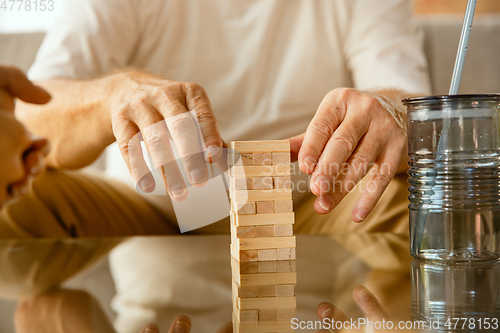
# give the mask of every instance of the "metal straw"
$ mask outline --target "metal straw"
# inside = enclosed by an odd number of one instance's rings
[[[468,0],[467,7],[464,19],[461,35],[454,67],[452,79],[450,88],[449,95],[454,95],[458,94],[459,87],[463,68],[465,58],[468,46],[468,42],[471,29],[476,6],[478,0]]]
[[[467,7],[462,28],[461,36],[459,44],[449,93],[449,95],[457,95],[458,93],[463,67],[468,45],[469,38],[476,6],[478,0],[468,0]],[[436,165],[443,162],[445,155],[445,151],[448,145],[449,132],[451,125],[451,110],[447,109],[443,115],[443,122],[436,154]],[[428,212],[427,208],[421,209],[417,212],[415,236],[411,241],[415,243],[417,252],[417,256],[420,251]],[[453,245],[453,236],[452,223],[446,214],[443,214],[445,227],[450,237],[445,240],[445,248],[450,249]],[[432,183],[431,203],[433,202],[432,197],[442,199],[443,193],[434,181],[430,181],[430,186]],[[429,179],[437,179],[436,169],[433,169],[428,176]]]

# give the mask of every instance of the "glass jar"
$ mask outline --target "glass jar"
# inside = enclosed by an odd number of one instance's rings
[[[464,95],[422,97],[405,99],[403,102],[407,108],[409,169],[410,249],[413,256],[418,258],[457,261],[464,261],[482,259],[495,259],[500,257],[500,183],[499,126],[500,94]]]

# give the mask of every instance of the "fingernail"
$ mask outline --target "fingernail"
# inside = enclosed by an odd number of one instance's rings
[[[178,198],[182,197],[186,194],[187,190],[186,187],[179,183],[173,185],[169,188],[171,194],[174,198]]]
[[[208,176],[206,169],[198,168],[191,171],[191,181],[193,185],[201,183],[207,180]]]
[[[366,301],[369,300],[370,297],[369,294],[365,288],[361,288],[361,289],[357,294],[357,298],[362,301]]]
[[[218,147],[214,146],[209,146],[206,151],[206,157],[209,158],[213,157],[214,156],[218,153],[219,149]]]
[[[329,211],[332,209],[334,203],[332,198],[329,196],[321,196],[319,200],[319,204],[324,210]]]
[[[329,307],[322,313],[321,318],[326,318],[331,314],[332,310],[332,309],[333,308]]]
[[[322,175],[321,175],[316,178],[315,183],[321,191],[321,192],[326,193],[330,191],[330,181],[326,176]]]
[[[151,329],[147,328],[145,331],[145,333],[157,333],[157,332]]]
[[[147,176],[140,180],[139,184],[141,188],[141,189],[145,191],[149,189],[153,186],[154,186],[154,182],[151,178]]]
[[[364,209],[359,209],[356,214],[356,217],[362,221],[364,221],[364,220],[368,214],[368,212]]]
[[[306,167],[306,168],[312,172],[314,171],[317,161],[313,158],[309,156],[308,156],[304,158],[303,163]]]
[[[28,185],[23,185],[25,186],[21,187],[20,191],[21,195],[26,195],[28,192]]]
[[[174,332],[177,333],[185,333],[189,332],[190,328],[191,327],[189,323],[184,321],[177,321],[175,327]]]

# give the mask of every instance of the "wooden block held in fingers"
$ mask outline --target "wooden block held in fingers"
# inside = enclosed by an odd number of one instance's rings
[[[295,308],[286,308],[282,309],[277,309],[277,321],[286,321],[290,322],[295,316],[296,311]]]
[[[284,176],[280,177],[273,177],[273,180],[274,188],[278,189],[291,188],[292,188],[292,184],[291,177],[289,176]]]
[[[272,164],[290,164],[291,162],[291,156],[289,152],[281,152],[277,153],[273,152],[272,155]]]
[[[275,225],[274,228],[274,236],[277,237],[289,236],[293,236],[293,225]],[[257,231],[258,233],[258,228]]]
[[[267,165],[272,165],[272,154],[270,153],[254,153],[253,156],[254,165],[258,166]]]
[[[237,305],[238,309],[244,310],[249,309],[271,309],[292,308],[296,308],[296,297],[261,297],[263,298],[257,297],[259,298],[237,298]]]
[[[275,202],[274,200],[275,206],[275,213],[292,212],[293,210],[293,201],[291,200],[276,200]]]
[[[274,235],[275,229],[274,231],[275,226],[270,225],[268,226],[256,226],[255,228],[256,232],[256,236],[254,236],[260,238],[265,237],[274,237]]]
[[[269,322],[271,321],[276,322],[277,318],[277,310],[275,309],[261,309],[257,312],[259,312],[258,321],[261,322]]]
[[[232,207],[233,211],[237,214],[243,215],[252,214],[256,214],[256,207],[255,202],[237,202],[233,200],[231,200]]]
[[[253,188],[256,190],[268,190],[273,189],[273,177],[253,177]]]
[[[293,284],[288,284],[290,285],[277,285],[276,288],[276,296],[279,297],[295,296],[295,288]]]
[[[269,141],[236,141],[230,143],[230,149],[236,150],[237,152],[242,153],[277,152],[290,152],[290,142],[287,140],[271,140]]]
[[[258,288],[257,292],[257,297],[276,297],[277,295],[276,285],[261,285],[256,287]]]
[[[233,245],[239,250],[249,250],[272,249],[287,249],[290,253],[290,247],[294,249],[296,245],[296,241],[295,236],[290,237],[283,237],[249,238],[240,238],[236,239],[236,243]],[[285,257],[281,260],[286,259]],[[292,259],[291,257],[287,259]],[[281,252],[284,253],[284,251]]]
[[[260,249],[262,250],[258,250],[258,260],[261,261],[273,261],[277,260],[277,250],[275,249]]]
[[[295,248],[293,247],[291,248],[281,248],[277,249],[277,260],[294,260],[296,259],[296,255]]]
[[[294,260],[279,260],[281,261],[276,261],[276,271],[277,273],[281,273],[296,272],[296,261]]]
[[[236,237],[239,238],[255,238],[257,234],[257,230],[256,227],[249,226],[245,226],[243,227],[236,227]]]
[[[258,322],[259,320],[259,311],[257,310],[240,310],[239,313],[239,321],[242,322]]]
[[[254,226],[263,225],[294,224],[294,212],[285,212],[283,213],[278,213],[247,215],[237,215],[233,213],[233,223],[238,226]]]
[[[230,177],[230,188],[232,189],[239,190],[243,190],[247,189],[250,190],[254,189],[254,183],[253,178],[236,178]]]
[[[279,164],[277,165],[253,166],[234,166],[229,169],[229,177],[242,178],[261,177],[268,176],[266,177],[279,176],[287,176],[291,175],[291,169],[290,165]]]
[[[259,190],[236,190],[230,189],[230,195],[231,199],[237,202],[244,202],[251,201],[249,202],[262,201],[287,200],[292,200],[292,193],[291,189],[281,189]]]
[[[272,201],[257,201],[256,204],[256,210],[257,214],[267,214],[274,213],[274,202]]]

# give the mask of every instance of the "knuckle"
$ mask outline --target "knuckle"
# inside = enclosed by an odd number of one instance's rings
[[[388,185],[392,179],[392,177],[389,173],[381,172],[377,172],[371,177],[373,177],[372,180],[381,185],[384,187]]]
[[[334,131],[334,130],[330,123],[327,122],[323,120],[318,120],[320,121],[315,121],[310,124],[310,130],[314,131],[320,134],[326,138],[328,138],[327,139],[331,137]]]
[[[343,150],[348,152],[352,152],[354,150],[355,146],[355,142],[353,138],[343,135],[338,135],[340,136],[336,136],[332,137],[334,144]]]

